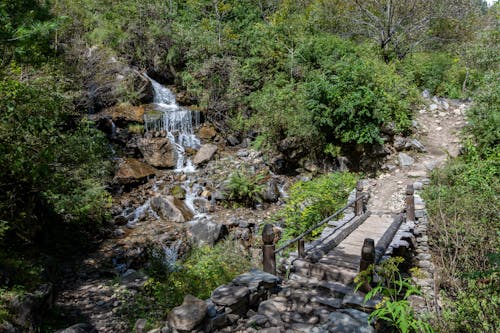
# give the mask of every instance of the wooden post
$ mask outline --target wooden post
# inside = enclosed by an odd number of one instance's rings
[[[407,185],[406,194],[406,220],[409,221],[415,221],[415,209],[414,194],[414,190],[413,185]]]
[[[360,268],[359,269],[360,272],[366,270],[369,266],[370,265],[375,263],[375,244],[373,239],[369,238],[365,238],[363,246],[361,252]]]
[[[274,241],[275,235],[272,224],[266,224],[263,229],[262,236],[263,246],[262,244],[263,254],[263,270],[268,273],[276,275],[276,261],[275,248]]]
[[[359,199],[359,200],[356,201],[355,204],[354,208],[355,216],[361,216],[363,213],[364,207],[364,200],[359,198],[363,195],[363,184],[361,180],[357,182],[356,187],[356,199]]]
[[[302,239],[298,240],[298,257],[300,258],[304,258],[304,253],[305,255],[304,248],[304,241],[305,240]]]

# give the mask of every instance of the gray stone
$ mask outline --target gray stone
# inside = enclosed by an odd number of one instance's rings
[[[341,299],[328,297],[315,296],[311,298],[311,302],[316,303],[323,305],[325,305],[333,309],[338,309],[342,307],[342,301]]]
[[[272,325],[282,325],[281,314],[287,310],[287,307],[285,303],[277,302],[271,299],[260,303],[258,310],[258,313],[267,316],[269,320]]]
[[[191,331],[202,322],[205,317],[207,313],[207,305],[204,301],[197,298],[191,295],[186,295],[183,302],[181,306],[175,307],[168,315],[168,321],[171,327],[180,331]]]
[[[194,244],[200,245],[205,244],[212,245],[226,236],[228,233],[227,227],[224,224],[215,222],[208,219],[202,219],[188,222],[189,227],[189,231],[191,235],[191,239]]]
[[[417,139],[413,139],[411,140],[406,142],[405,147],[407,149],[411,149],[420,152],[425,152],[427,151],[423,144],[418,140]]]
[[[171,196],[164,197],[156,196],[150,200],[150,205],[152,210],[158,214],[162,218],[174,222],[180,223],[189,220],[193,217],[193,214],[184,202]]]
[[[413,185],[414,190],[422,190],[423,188],[423,183],[418,181],[416,182],[414,182]]]
[[[212,159],[213,155],[215,154],[217,150],[217,146],[213,144],[204,144],[206,145],[202,145],[200,149],[196,154],[193,160],[193,164],[198,165],[207,162]]]
[[[329,322],[323,326],[323,331],[335,333],[373,333],[375,332],[374,328],[370,326],[367,322],[363,323],[352,317],[349,314],[340,312],[335,312],[330,314],[329,318]]]
[[[438,109],[439,108],[437,104],[433,103],[434,104],[429,105],[429,109],[430,111],[434,111]]]
[[[422,97],[426,99],[430,99],[431,96],[429,90],[425,89],[422,93]]]
[[[79,323],[62,330],[56,331],[56,333],[97,333],[97,330],[91,325],[87,323]]]
[[[135,324],[134,327],[134,332],[139,333],[144,333],[145,328],[147,324],[147,320],[145,319],[138,319]]]
[[[248,311],[249,295],[250,292],[248,288],[244,286],[240,286],[222,285],[213,291],[211,297],[212,301],[217,305],[227,307],[231,309],[231,313],[239,314],[243,315]]]
[[[176,146],[167,138],[161,137],[151,138],[141,138],[138,142],[138,146],[140,150],[143,155],[146,162],[151,165],[155,167],[164,168],[171,168],[176,166],[177,156],[177,151]]]
[[[395,136],[393,145],[394,147],[397,151],[401,151],[405,149],[406,143],[407,143],[405,138],[401,136]]]
[[[432,161],[425,161],[423,164],[426,169],[430,171],[431,171],[437,166],[438,162],[439,161],[434,160],[430,160]]]
[[[400,166],[405,167],[413,165],[415,161],[414,160],[412,157],[404,153],[399,153],[398,157]]]
[[[249,318],[247,322],[247,326],[252,326],[257,325],[255,326],[263,327],[269,322],[269,318],[266,316],[262,314],[255,314],[255,315]]]
[[[280,278],[276,276],[269,273],[264,272],[258,269],[252,269],[248,272],[240,275],[233,280],[232,283],[237,286],[245,286],[249,288],[253,288],[262,286],[267,289],[275,288],[281,280]]]
[[[379,301],[380,300],[371,298],[373,299],[367,300],[365,303],[365,299],[364,296],[358,293],[351,293],[346,295],[343,299],[342,304],[346,307],[364,310],[374,310],[379,302]]]

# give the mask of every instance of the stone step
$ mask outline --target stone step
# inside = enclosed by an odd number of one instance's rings
[[[339,267],[327,265],[319,263],[311,263],[307,261],[303,260],[296,260],[293,265],[292,270],[294,273],[300,275],[304,277],[314,277],[320,280],[332,281],[333,282],[338,282],[349,285],[353,283],[354,279],[358,272],[356,270],[344,267]]]

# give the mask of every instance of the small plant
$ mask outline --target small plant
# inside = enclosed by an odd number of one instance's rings
[[[145,130],[144,125],[140,124],[129,124],[128,127],[128,131],[131,133],[136,134],[140,134],[144,133]]]
[[[372,282],[372,278],[373,274],[377,274],[381,280],[365,295],[365,302],[377,296],[382,296],[382,301],[376,305],[376,309],[369,315],[369,321],[376,319],[401,333],[414,332],[419,332],[430,333],[434,332],[431,326],[427,323],[416,317],[408,299],[412,295],[419,295],[420,291],[413,285],[409,279],[403,279],[397,266],[405,260],[400,257],[393,257],[376,267],[372,265],[366,270],[360,273],[355,280],[357,289]]]
[[[252,175],[247,171],[236,171],[230,176],[228,186],[228,199],[234,202],[243,204],[250,207],[258,203],[263,202],[260,194],[264,188],[264,184],[263,183],[265,176],[264,174],[260,173]]]
[[[289,197],[285,206],[278,213],[274,218],[282,220],[285,226],[282,241],[295,237],[315,224],[332,214],[346,204],[349,194],[354,187],[358,177],[354,173],[333,173],[319,177],[313,180],[307,181],[300,181],[292,185],[289,191]],[[312,238],[322,232],[321,228],[312,233]]]

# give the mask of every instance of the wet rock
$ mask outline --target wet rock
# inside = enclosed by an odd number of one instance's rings
[[[194,244],[200,245],[205,244],[212,245],[226,236],[228,233],[227,227],[223,224],[208,220],[207,218],[203,220],[198,220],[189,222],[189,231],[191,235],[191,239]]]
[[[260,196],[264,201],[265,202],[272,203],[278,201],[278,200],[280,196],[279,187],[279,183],[278,179],[273,178],[269,180],[269,181],[263,189],[260,194]]]
[[[400,166],[405,167],[413,165],[415,161],[414,160],[412,157],[404,153],[399,153],[398,157]]]
[[[338,312],[334,312],[329,315],[329,322],[322,326],[322,332],[349,333],[373,333],[375,332],[374,328],[369,325],[367,321],[361,321],[356,318],[353,318],[350,314],[346,313]]]
[[[193,160],[194,165],[198,165],[207,162],[212,159],[213,155],[215,154],[217,150],[217,146],[212,144],[204,144],[206,145],[202,145],[200,149],[196,154]]]
[[[74,325],[73,325],[65,329],[54,332],[56,333],[97,333],[97,331],[92,325],[85,323],[79,323]]]
[[[162,168],[171,168],[176,166],[177,158],[178,155],[176,147],[168,138],[160,137],[147,137],[145,138],[141,138],[138,143],[139,148],[145,159],[147,163],[155,167]]]
[[[203,140],[210,140],[214,138],[217,134],[217,133],[214,127],[211,125],[204,124],[199,130],[198,133],[198,137]]]
[[[162,218],[174,222],[181,223],[192,218],[192,212],[187,208],[183,202],[177,199],[172,196],[162,197],[158,196],[151,199],[150,204],[152,210],[158,214]]]
[[[183,302],[181,306],[175,307],[168,315],[168,321],[171,327],[176,330],[183,332],[189,332],[195,329],[198,325],[202,323],[207,313],[207,305],[204,301],[197,298],[191,295],[186,295]]]
[[[119,168],[114,178],[114,182],[124,185],[129,185],[142,183],[146,181],[149,176],[155,175],[157,170],[149,165],[139,161],[133,158],[126,158],[121,161]]]

